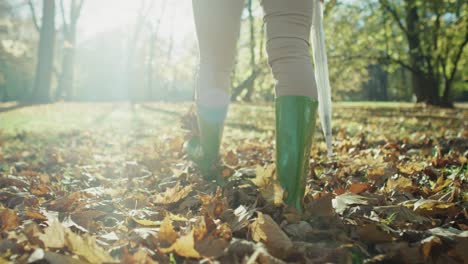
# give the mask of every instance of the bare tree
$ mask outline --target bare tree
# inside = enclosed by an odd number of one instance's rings
[[[43,0],[43,3],[41,25],[39,25],[36,16],[34,5],[31,0],[28,2],[32,12],[33,21],[36,27],[40,32],[40,36],[38,52],[38,60],[36,68],[34,87],[32,101],[40,103],[46,103],[51,101],[50,92],[53,69],[55,40],[55,0]]]
[[[135,80],[135,64],[136,66],[135,58],[136,52],[141,35],[148,18],[152,11],[153,10],[154,2],[153,0],[142,0],[136,17],[136,21],[133,32],[128,44],[128,51],[126,64],[127,72],[126,70],[127,79],[126,84],[129,97],[132,102],[135,101],[135,97],[133,84]]]
[[[146,72],[147,82],[146,87],[148,94],[148,99],[151,100],[154,98],[153,91],[154,81],[155,61],[156,51],[156,47],[158,39],[161,22],[166,9],[167,0],[163,0],[163,2],[158,16],[155,22],[147,23],[150,30],[149,51],[148,58],[146,66],[147,66]]]
[[[75,63],[76,41],[77,26],[85,0],[71,0],[69,8],[69,17],[67,20],[64,0],[60,0],[60,7],[63,23],[62,29],[64,38],[63,53],[61,71],[58,87],[56,91],[55,98],[57,99],[65,95],[65,100],[72,100],[74,96],[74,69]]]
[[[248,13],[250,40],[249,44],[250,54],[250,64],[251,72],[249,76],[237,86],[233,88],[233,92],[231,98],[235,100],[246,90],[247,90],[244,96],[243,95],[243,100],[248,101],[252,101],[252,97],[254,92],[254,84],[256,79],[262,70],[258,67],[256,57],[256,38],[255,34],[256,32],[255,19],[253,15],[253,0],[248,0],[246,8],[247,8]],[[260,44],[263,45],[263,43]]]

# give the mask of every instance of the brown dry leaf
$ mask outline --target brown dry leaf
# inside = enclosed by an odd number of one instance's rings
[[[17,227],[18,227],[20,220],[18,216],[14,210],[6,208],[7,209],[4,209],[0,215],[1,226],[1,230],[4,231],[8,231],[16,228]]]
[[[375,180],[382,176],[384,176],[386,173],[385,166],[379,166],[372,168],[367,171],[367,177],[372,180]]]
[[[349,186],[349,192],[356,194],[358,194],[362,193],[366,191],[371,188],[370,184],[366,183],[354,183]]]
[[[204,217],[199,217],[195,225],[193,230],[193,234],[195,242],[195,249],[201,256],[209,258],[214,258],[218,257],[222,255],[224,250],[229,244],[229,242],[232,236],[232,232],[227,224],[221,225],[219,228],[210,217],[206,216]]]
[[[76,192],[69,194],[69,195],[52,201],[47,205],[47,209],[52,211],[65,212],[69,212],[72,207],[81,197],[82,196],[80,192]]]
[[[35,220],[43,221],[47,221],[49,219],[46,216],[38,212],[30,210],[27,210],[25,214],[27,217]]]
[[[287,256],[293,245],[292,241],[290,239],[283,231],[278,225],[269,215],[257,212],[258,216],[256,220],[250,225],[253,240],[257,242],[263,242],[266,246],[271,254],[281,258]]]
[[[315,199],[310,203],[306,205],[306,213],[311,215],[312,216],[331,216],[335,215],[335,211],[333,207],[332,202],[334,195],[330,193],[324,193]]]
[[[65,245],[65,236],[66,230],[64,226],[59,222],[55,220],[53,220],[49,226],[49,227],[45,228],[44,233],[39,234],[38,238],[43,242],[45,247],[55,249],[60,249],[64,247]]]
[[[431,251],[433,247],[442,245],[442,242],[440,238],[435,236],[431,236],[421,241],[421,249],[423,256],[424,260],[427,261],[427,260],[430,256]]]
[[[159,262],[153,260],[146,250],[140,247],[136,253],[132,255],[126,255],[121,263],[144,264],[158,264]]]
[[[38,177],[40,180],[42,184],[49,184],[50,182],[50,178],[48,174],[39,174]]]
[[[216,226],[212,220],[208,217],[197,217],[197,220],[194,226],[193,231],[195,241],[198,241],[203,239],[207,234],[207,233],[212,231]]]
[[[231,229],[235,232],[240,230],[249,225],[249,222],[253,215],[254,215],[255,211],[254,209],[248,208],[242,205],[239,206],[239,207],[234,210],[230,209],[226,210],[223,214],[221,218],[224,222],[228,223]]]
[[[391,242],[393,241],[393,237],[387,232],[383,230],[384,226],[373,223],[367,223],[369,224],[361,225],[357,226],[356,232],[357,234],[362,240],[373,243],[384,243]]]
[[[392,223],[391,221],[392,226],[396,225],[401,227],[405,227],[407,228],[410,223],[415,223],[421,225],[425,225],[430,226],[432,222],[429,218],[422,216],[416,213],[412,210],[405,207],[401,205],[392,205],[390,206],[379,206],[373,207],[373,210],[379,214],[379,216],[386,218],[393,218]]]
[[[219,218],[224,211],[225,211],[228,206],[225,197],[223,197],[222,189],[218,188],[216,191],[215,195],[200,194],[199,193],[198,198],[202,203],[202,210],[203,214],[208,215],[210,218],[215,219]]]
[[[387,192],[391,192],[395,190],[408,191],[414,190],[413,189],[413,183],[411,179],[405,177],[401,177],[401,176],[396,179],[389,179],[385,188],[386,193]]]
[[[159,221],[155,221],[143,219],[138,219],[134,217],[132,217],[132,220],[138,224],[142,226],[148,227],[153,226],[158,226],[162,223]]]
[[[438,200],[420,199],[414,205],[413,210],[417,212],[425,215],[430,216],[438,214],[444,214],[448,216],[453,216],[457,214],[456,205],[453,203],[437,201]]]
[[[95,225],[95,219],[103,216],[107,214],[105,213],[100,211],[94,210],[87,210],[85,211],[81,211],[71,214],[71,218],[75,223],[84,228],[89,229],[90,226]]]
[[[232,150],[226,154],[224,158],[224,162],[228,165],[232,167],[237,166],[239,164],[239,160],[237,154]]]
[[[193,185],[188,185],[182,188],[179,182],[173,188],[169,188],[163,193],[157,194],[153,199],[153,203],[158,204],[166,205],[176,203],[188,196],[188,194],[192,191],[193,187]]]
[[[271,164],[265,167],[257,166],[256,171],[256,178],[251,181],[259,188],[260,192],[265,199],[270,202],[277,206],[282,205],[283,201],[284,191],[276,177],[276,168],[275,164]]]
[[[168,243],[170,245],[174,243],[177,240],[178,236],[177,232],[174,229],[171,218],[167,216],[166,216],[162,222],[160,227],[159,234],[158,238],[163,241]]]
[[[86,234],[82,236],[74,233],[69,229],[64,227],[59,221],[53,221],[50,226],[45,229],[43,234],[39,234],[39,238],[47,248],[60,249],[66,247],[70,252],[79,256],[91,263],[95,263],[114,262],[114,259],[105,251],[96,244],[96,239]]]
[[[166,218],[167,216],[170,220],[175,221],[183,221],[181,222],[189,221],[189,219],[187,219],[187,218],[177,214],[174,214],[168,211],[166,211]]]
[[[439,176],[441,177],[438,177],[437,181],[433,187],[432,190],[435,194],[436,193],[442,190],[450,185],[453,181],[453,180],[448,178],[446,179],[445,180],[443,176]]]
[[[225,238],[216,237],[215,235],[211,234],[198,241],[196,241],[195,246],[196,251],[202,256],[208,258],[215,258],[219,257],[224,254],[224,250],[228,247],[230,243],[229,240],[223,239]]]
[[[37,249],[32,253],[28,259],[28,263],[40,263],[57,264],[61,264],[65,263],[70,264],[85,264],[88,262],[84,262],[74,258],[71,256],[60,254],[57,253],[44,251],[44,250],[40,248],[38,249]]]
[[[335,197],[332,201],[332,204],[335,209],[336,213],[341,214],[350,206],[355,205],[368,205],[370,199],[366,197],[360,195],[349,193],[344,193],[346,194],[339,195]]]
[[[200,254],[195,250],[195,248],[194,231],[192,230],[191,232],[186,235],[181,237],[173,244],[168,248],[159,248],[160,252],[167,254],[166,253],[174,252],[180,256],[190,258],[201,258]]]
[[[83,258],[87,261],[91,263],[111,263],[115,261],[108,253],[96,244],[96,239],[90,235],[86,234],[83,236],[78,235],[72,232],[71,230],[67,229],[65,239],[66,237],[66,244],[68,249],[73,253]]]
[[[400,172],[410,175],[423,170],[425,168],[425,164],[421,162],[411,162],[411,163],[399,165],[398,168]]]
[[[48,195],[50,193],[50,189],[44,184],[40,184],[40,185],[35,186],[31,188],[31,193],[37,196],[41,196]]]

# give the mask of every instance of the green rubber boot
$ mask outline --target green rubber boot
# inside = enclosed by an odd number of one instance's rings
[[[318,101],[309,97],[301,96],[284,96],[276,98],[276,164],[278,179],[285,192],[284,202],[289,205],[294,207],[301,212],[303,211],[303,198],[305,193],[306,179],[308,172],[310,153],[315,128],[317,108],[318,108]]]
[[[222,182],[219,164],[219,151],[223,133],[224,123],[227,113],[227,107],[206,107],[197,105],[197,119],[199,131],[199,135],[189,140],[185,145],[185,150],[189,158],[196,163],[198,168],[205,179],[210,181],[215,180],[219,183]]]

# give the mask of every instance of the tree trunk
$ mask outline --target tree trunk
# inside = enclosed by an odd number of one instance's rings
[[[62,60],[62,71],[60,76],[59,85],[57,89],[56,96],[56,100],[63,96],[65,96],[65,100],[70,101],[74,98],[74,79],[75,45],[76,44],[74,31],[72,36],[67,40],[64,48],[64,52]]]
[[[440,105],[446,107],[454,107],[454,105],[450,97],[450,94],[453,84],[452,80],[446,80],[445,83],[444,87],[444,91],[443,96],[440,102]]]
[[[147,95],[148,101],[152,101],[153,99],[153,88],[154,84],[153,77],[154,70],[155,52],[156,37],[156,33],[153,31],[151,34],[149,46],[149,52],[147,64]]]
[[[417,102],[423,102],[428,104],[439,105],[439,82],[433,74],[428,73],[425,68],[424,54],[422,52],[420,35],[419,33],[420,21],[418,13],[418,8],[415,2],[416,1],[406,0],[405,7],[407,14],[406,18],[407,28],[406,36],[408,41],[409,49],[410,64],[413,69],[411,72],[412,84],[413,91],[417,99]]]
[[[65,95],[65,99],[69,101],[73,100],[74,96],[75,59],[76,45],[76,39],[77,27],[78,21],[80,17],[82,8],[85,0],[72,0],[70,7],[70,20],[68,24],[66,20],[64,4],[63,0],[61,0],[61,7],[62,17],[64,22],[63,29],[63,33],[65,38],[63,55],[62,62],[62,69],[59,81],[59,85],[56,94],[56,99]]]
[[[33,96],[32,101],[40,103],[45,103],[50,102],[50,90],[53,70],[55,38],[55,0],[43,0],[43,9],[42,24],[40,32],[40,38],[38,52],[38,60],[36,68],[36,72]]]
[[[433,105],[438,105],[440,102],[438,93],[439,87],[438,83],[433,76],[430,76],[421,72],[412,72],[412,85],[415,92],[417,98],[417,102],[421,102]]]
[[[255,19],[254,19],[252,6],[253,6],[252,0],[249,0],[248,3],[249,25],[250,23],[250,51],[251,55],[250,62],[251,72],[251,76],[253,76],[255,71],[256,65],[256,56],[255,49],[256,45],[255,36]],[[247,92],[244,97],[244,100],[251,103],[254,90],[254,80],[251,85],[246,87],[247,91]]]

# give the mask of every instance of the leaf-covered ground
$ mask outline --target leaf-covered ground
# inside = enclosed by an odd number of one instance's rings
[[[219,188],[213,183],[204,181],[184,155],[182,146],[187,133],[181,126],[191,122],[184,114],[190,109],[188,104],[110,104],[58,104],[17,108],[13,105],[0,105],[0,263],[278,263],[468,263],[467,177],[468,173],[468,109],[444,110],[404,104],[337,104],[334,116],[334,157],[328,159],[318,123],[315,143],[310,160],[311,170],[305,199],[306,209],[303,217],[281,204],[282,191],[275,179],[274,162],[274,120],[272,104],[231,106],[221,153],[225,164],[222,174],[228,179],[225,187]]]

